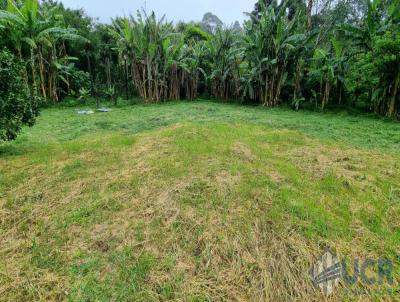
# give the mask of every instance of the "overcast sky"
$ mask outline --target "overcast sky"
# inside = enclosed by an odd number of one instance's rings
[[[252,11],[254,4],[258,0],[146,0],[110,0],[106,1],[92,0],[61,0],[66,7],[75,8],[84,8],[88,15],[94,17],[99,17],[100,21],[105,22],[109,22],[110,18],[117,16],[121,16],[134,12],[142,7],[146,7],[148,12],[154,10],[158,16],[166,15],[169,21],[200,21],[205,13],[210,12],[215,13],[225,24],[230,24],[238,20],[241,24],[245,17],[242,12],[248,12]]]

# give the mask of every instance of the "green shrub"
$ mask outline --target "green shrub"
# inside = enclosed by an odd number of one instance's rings
[[[33,125],[38,114],[38,99],[30,97],[25,85],[23,75],[23,66],[8,50],[1,50],[0,53],[0,141],[11,140],[15,139],[20,131],[23,125],[33,126]]]
[[[89,99],[91,92],[90,90],[83,87],[79,89],[79,95],[78,100],[86,102]]]
[[[89,91],[91,90],[90,76],[89,73],[73,68],[70,73],[70,81],[72,92],[73,90],[72,95],[74,95],[77,93],[82,89]]]

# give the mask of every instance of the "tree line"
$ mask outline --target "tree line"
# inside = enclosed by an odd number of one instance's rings
[[[316,3],[312,0],[288,0],[284,1],[264,0],[257,2],[243,25],[224,26],[215,15],[208,13],[201,23],[170,23],[165,17],[157,18],[155,14],[141,11],[133,15],[115,18],[111,24],[103,24],[87,16],[84,11],[66,8],[56,1],[21,0],[0,0],[0,46],[5,58],[11,55],[21,68],[20,73],[14,76],[22,80],[26,98],[35,103],[61,102],[65,96],[108,98],[116,101],[118,97],[128,99],[138,95],[148,102],[156,103],[167,100],[195,99],[200,95],[221,100],[246,102],[272,106],[287,104],[297,110],[311,106],[323,110],[328,107],[339,105],[362,108],[390,118],[398,118],[400,110],[400,23],[400,0],[323,0]]]

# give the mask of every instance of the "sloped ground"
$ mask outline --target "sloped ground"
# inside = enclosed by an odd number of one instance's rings
[[[29,129],[15,142],[0,146],[0,300],[11,301],[319,301],[395,301],[399,300],[400,262],[400,154],[397,149],[400,143],[400,125],[371,118],[315,114],[197,102],[150,106],[120,107],[105,115],[78,116],[72,108],[46,109],[35,128]],[[388,258],[394,262],[394,285],[370,286],[359,283],[353,288],[343,284],[327,299],[311,283],[308,273],[310,267],[328,245],[343,258]],[[370,289],[370,294],[357,295],[358,289]],[[381,294],[385,289],[393,290],[393,295]]]

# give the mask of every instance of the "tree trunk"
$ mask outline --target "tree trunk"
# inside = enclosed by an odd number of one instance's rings
[[[330,83],[327,81],[325,84],[324,96],[323,99],[321,109],[324,110],[329,101],[330,93]]]
[[[312,26],[312,14],[313,0],[308,0],[307,12],[308,22],[308,29],[311,30]]]
[[[96,105],[98,109],[99,105],[99,99],[95,90],[96,90],[95,84],[95,80],[94,75],[92,70],[92,66],[91,62],[90,55],[89,53],[86,54],[87,58],[87,61],[90,78],[91,88],[91,93],[92,97],[94,95],[96,99]]]
[[[108,56],[106,59],[106,68],[107,84],[108,88],[111,88],[111,66],[110,59]]]
[[[396,109],[396,101],[398,92],[398,88],[400,83],[400,73],[398,73],[397,77],[394,84],[392,92],[391,100],[390,102],[388,111],[387,116],[392,118],[393,117],[394,117]]]
[[[39,54],[40,72],[40,77],[41,83],[42,95],[45,101],[47,101],[46,86],[45,80],[46,82],[44,71],[44,65],[43,58],[41,50],[39,50]]]
[[[127,62],[127,57],[124,57],[124,62],[125,84],[126,95],[126,99],[129,100],[129,92],[128,75],[129,72]]]
[[[58,102],[58,94],[57,90],[58,86],[57,84],[58,72],[57,68],[52,68],[50,74],[51,79],[50,81],[51,85],[50,92],[50,96],[53,100],[54,102]],[[57,60],[57,54],[56,47],[54,44],[53,47],[51,49],[51,57],[50,55],[49,65],[52,66]]]
[[[339,105],[341,105],[342,104],[343,96],[342,88],[340,88],[339,95]]]
[[[31,69],[32,73],[33,87],[34,95],[37,96],[38,96],[38,89],[36,75],[35,60],[34,51],[32,47],[31,49]]]

